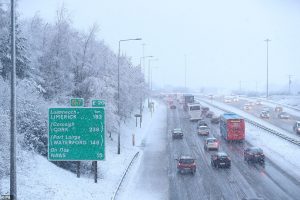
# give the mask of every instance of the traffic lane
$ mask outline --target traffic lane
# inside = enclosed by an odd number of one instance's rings
[[[268,199],[299,199],[298,195],[299,187],[299,182],[288,174],[282,170],[276,165],[272,162],[266,158],[266,161],[264,166],[257,164],[248,164],[244,162],[243,151],[246,146],[250,145],[246,143],[233,143],[227,142],[220,136],[219,125],[211,125],[212,134],[221,142],[221,149],[228,153],[231,158],[232,162],[238,169],[241,174],[245,177],[248,182],[258,195]]]
[[[232,173],[232,169],[236,166],[232,165],[230,169],[222,169],[218,170],[212,167],[210,163],[211,163],[211,155],[214,153],[211,151],[204,151],[204,137],[197,135],[196,130],[196,123],[192,123],[186,120],[186,128],[189,128],[191,133],[187,139],[189,144],[191,144],[194,148],[195,154],[199,157],[201,168],[201,172],[204,178],[203,184],[207,186],[205,191],[209,191],[213,188],[218,188],[221,193],[215,195],[221,197],[224,199],[240,199],[251,196],[256,196],[254,191],[241,175],[237,172]],[[211,196],[215,193],[207,193],[207,196]]]
[[[293,117],[292,115],[290,119],[282,119],[278,118],[278,115],[279,113],[275,111],[270,109],[270,118],[268,119],[261,119],[280,128],[287,131],[288,132],[293,135],[297,135],[293,130],[293,126],[297,119],[294,119],[294,115]],[[249,113],[259,118],[260,118],[261,111],[262,111],[264,107],[259,105],[255,105],[251,110],[247,111]]]
[[[186,152],[186,147],[191,151],[193,155],[197,157],[197,163],[198,169],[196,175],[199,173],[201,174],[200,170],[206,172],[202,176],[202,185],[204,185],[205,189],[202,195],[206,198],[220,199],[221,197],[225,199],[240,199],[246,196],[249,197],[258,195],[270,199],[293,199],[268,177],[264,180],[259,180],[260,177],[253,177],[253,174],[258,173],[257,169],[251,169],[256,171],[251,172],[249,166],[246,166],[243,160],[243,156],[241,155],[237,158],[241,159],[235,164],[235,157],[228,153],[233,158],[233,163],[231,169],[218,170],[212,171],[213,169],[210,165],[210,152],[204,152],[203,147],[203,140],[199,143],[199,137],[196,133],[196,123],[190,123],[184,111],[181,115],[183,119],[181,125],[185,133],[185,139],[187,143],[183,149],[181,148],[182,143],[177,144],[178,155],[184,150]],[[187,180],[176,180],[179,188],[178,191],[183,194],[177,199],[194,199],[189,189],[193,187],[193,180],[190,175]],[[232,151],[236,151],[235,147],[236,145],[230,147]],[[191,181],[187,188],[186,185],[187,181]],[[175,162],[173,170],[177,171]],[[243,164],[243,168],[237,168]],[[228,149],[224,151],[230,152]],[[237,150],[244,149],[243,147]],[[179,190],[185,188],[183,191]],[[200,183],[194,183],[195,185]],[[261,185],[257,184],[261,182]]]
[[[170,199],[197,199],[201,196],[203,196],[203,192],[202,185],[198,184],[196,181],[202,177],[199,176],[198,169],[194,175],[190,174],[182,174],[178,173],[177,168],[177,163],[176,159],[182,154],[187,154],[193,156],[192,152],[185,140],[188,134],[181,124],[178,115],[178,109],[174,110],[169,110],[168,115],[169,113],[168,120],[168,137],[169,145],[168,143],[169,155],[169,171]],[[171,130],[178,127],[183,129],[184,133],[183,139],[172,139]]]
[[[197,168],[198,168],[196,173],[194,177],[191,175],[178,175],[173,177],[173,180],[176,181],[177,191],[170,189],[170,193],[174,194],[173,191],[179,193],[176,198],[176,194],[172,196],[171,199],[175,198],[176,199],[199,199],[199,194],[204,199],[240,199],[247,196],[255,196],[255,193],[244,180],[236,181],[231,181],[234,179],[234,175],[229,176],[225,172],[231,169],[225,169],[221,171],[217,171],[211,167],[210,162],[210,154],[204,151],[203,144],[200,137],[196,134],[196,123],[191,123],[188,119],[186,113],[181,111],[182,112],[180,115],[182,121],[181,126],[185,132],[184,138],[180,144],[176,145],[176,149],[172,150],[177,154],[180,154],[181,151],[187,152],[187,148],[192,155],[192,156],[196,157]],[[176,163],[175,163],[172,170],[177,174]],[[219,175],[223,173],[226,174]],[[202,185],[204,189],[201,187]]]
[[[300,121],[300,117],[291,115],[291,118],[289,119],[279,119],[278,116],[279,112],[275,112],[274,108],[273,107],[269,107],[262,104],[263,105],[253,105],[251,109],[247,110],[244,110],[244,105],[249,101],[244,100],[240,100],[237,102],[227,103],[227,104],[240,109],[259,118],[260,118],[260,114],[263,109],[265,108],[269,108],[270,114],[270,118],[268,119],[261,119],[266,121],[268,121],[267,122],[276,126],[290,133],[290,134],[299,136],[299,134],[295,133],[293,130],[293,125],[294,125],[296,121]]]

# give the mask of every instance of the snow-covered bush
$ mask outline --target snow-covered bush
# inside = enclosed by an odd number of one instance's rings
[[[10,124],[9,117],[9,89],[8,85],[4,80],[0,78],[0,129],[0,177],[7,176],[9,173],[9,146],[9,134],[9,122]]]
[[[47,155],[47,105],[45,101],[41,96],[40,92],[38,90],[38,85],[32,80],[24,79],[24,80],[18,80],[17,91],[17,129],[21,139],[20,144],[26,149],[30,150],[34,150],[42,155]]]

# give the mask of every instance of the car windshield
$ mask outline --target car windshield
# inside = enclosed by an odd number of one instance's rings
[[[217,142],[217,139],[207,139],[207,143],[213,143]]]
[[[220,155],[219,158],[223,159],[227,159],[229,157],[226,155]]]
[[[174,129],[173,132],[182,132],[182,130],[178,128],[179,129]]]
[[[209,128],[206,126],[200,126],[199,129],[204,130]]]
[[[259,148],[253,148],[249,150],[251,151],[249,152],[256,153],[263,153],[263,150]]]
[[[192,164],[194,161],[194,159],[180,159],[180,161],[178,162],[185,164]]]

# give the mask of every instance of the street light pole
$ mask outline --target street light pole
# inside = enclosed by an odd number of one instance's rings
[[[153,67],[151,67],[150,72],[150,78],[151,76],[150,81],[150,87],[151,85],[150,89],[152,93],[153,83]],[[156,67],[155,66],[155,68],[156,68]]]
[[[144,43],[142,44],[143,48],[143,58],[142,56],[143,60],[143,66],[144,78],[145,80],[145,70],[146,72],[145,67],[145,54],[144,56],[145,52],[145,45],[147,44]]]
[[[292,84],[291,77],[294,75],[288,75],[289,79],[289,83],[288,81],[289,85],[289,91],[288,93],[290,96],[291,92],[291,82]]]
[[[269,88],[267,87],[269,87],[268,83],[269,85],[268,75],[269,71],[268,73],[269,69],[268,68],[268,43],[272,40],[268,39],[265,39],[267,40],[263,40],[267,43],[267,80],[266,93],[266,97],[268,100],[269,92]]]
[[[117,73],[118,71],[118,90],[117,99],[118,103],[117,101],[118,115],[120,119],[120,54],[121,42],[123,42],[135,40],[141,40],[141,38],[134,38],[136,39],[131,39],[119,40],[118,53],[118,59],[117,63],[118,67]],[[120,120],[119,118],[118,125],[118,129],[119,127],[118,134],[118,149],[117,153],[120,154]]]
[[[11,58],[12,62],[11,79],[11,108],[10,112],[11,116],[11,125],[10,129],[11,135],[11,140],[10,151],[11,149],[10,158],[10,199],[15,200],[17,200],[17,186],[16,181],[17,183],[16,168],[16,132],[16,88],[15,90],[16,82],[16,60],[15,56],[16,52],[15,39],[15,1],[11,0]]]
[[[155,56],[143,56],[141,57],[140,58],[140,66],[142,66],[142,59],[143,61],[143,66],[144,70],[143,68],[144,77],[145,79],[145,58],[151,58]]]
[[[186,79],[187,69],[187,65],[186,54],[185,57],[185,93],[187,88],[186,85]]]
[[[151,76],[150,67],[151,61],[155,61],[159,59],[149,59],[148,62],[148,83],[149,87],[148,85],[149,89],[149,93],[151,91],[151,87],[150,76]],[[150,102],[149,98],[150,94],[148,96],[148,108],[150,108]]]

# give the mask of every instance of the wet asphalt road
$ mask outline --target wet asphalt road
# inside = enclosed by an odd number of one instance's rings
[[[244,161],[243,154],[243,149],[249,144],[245,143],[229,143],[220,138],[219,125],[212,125],[208,119],[206,120],[211,129],[210,135],[218,138],[221,143],[220,150],[225,152],[231,157],[232,165],[230,169],[215,169],[210,166],[210,155],[214,152],[208,152],[204,150],[204,142],[205,136],[199,136],[196,132],[196,123],[189,121],[187,113],[178,106],[175,110],[167,109],[167,148],[169,164],[168,172],[169,182],[169,199],[174,200],[190,200],[194,199],[213,200],[226,199],[230,200],[241,199],[245,197],[260,197],[271,200],[287,200],[300,199],[300,182],[291,177],[268,159],[267,159],[264,167],[259,164],[248,164]],[[176,163],[176,159],[182,154],[188,154],[196,158],[197,170],[195,175],[189,174],[181,174],[177,172]],[[172,140],[171,130],[178,127],[184,130],[184,138]]]

